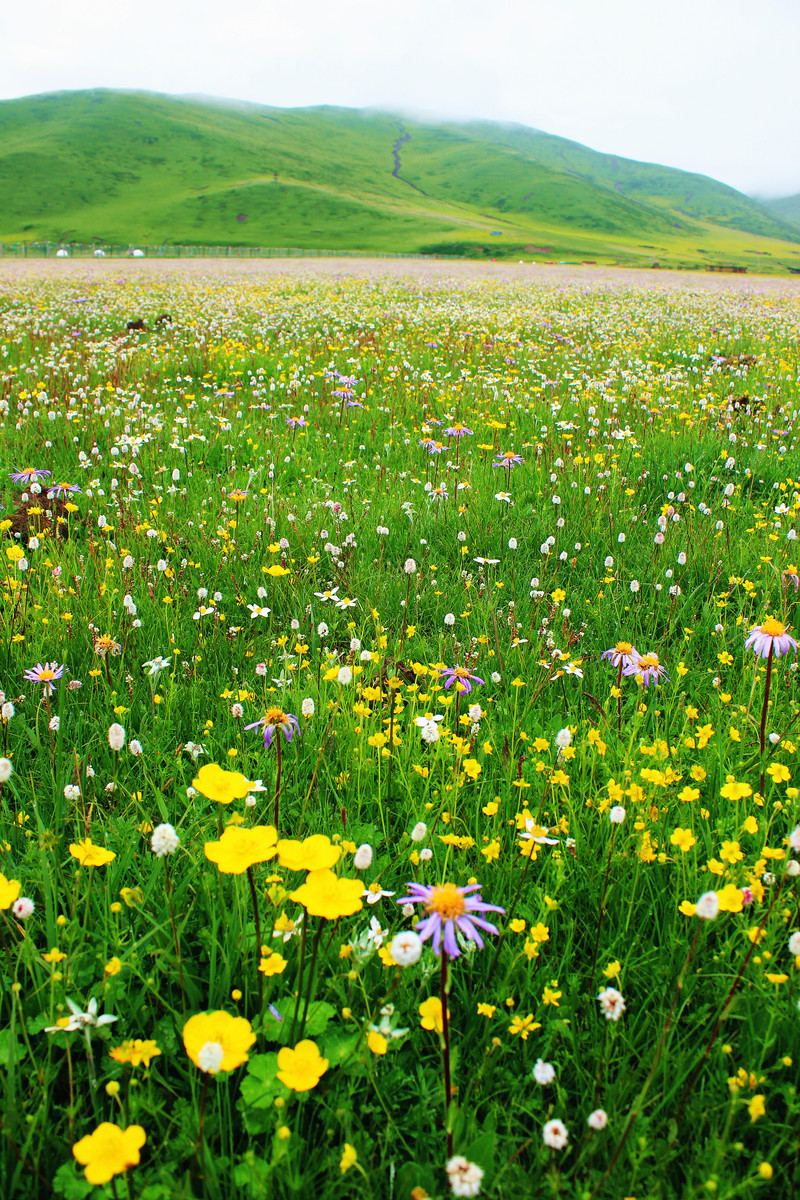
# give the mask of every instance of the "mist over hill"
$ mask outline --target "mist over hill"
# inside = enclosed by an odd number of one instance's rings
[[[423,121],[385,112],[326,107],[283,109],[204,98],[104,90],[52,93],[0,102],[0,239],[7,241],[47,240],[110,243],[250,245],[548,259],[573,259],[690,266],[722,261],[774,269],[800,265],[800,200],[762,204],[708,177],[599,153],[577,143],[519,125],[479,121],[461,123]]]

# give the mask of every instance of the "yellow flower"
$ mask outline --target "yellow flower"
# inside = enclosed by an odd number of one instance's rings
[[[732,865],[742,860],[744,856],[740,848],[738,841],[726,841],[721,844],[720,855],[721,860]]]
[[[743,908],[743,895],[741,889],[731,882],[718,892],[717,896],[719,903],[719,911],[737,913],[741,912]]]
[[[471,758],[464,761],[463,765],[463,769],[465,773],[470,779],[475,780],[477,779],[482,770],[481,765],[474,759]]]
[[[106,976],[115,976],[121,972],[123,964],[118,957],[114,956],[106,963],[104,971]]]
[[[18,899],[21,889],[21,882],[16,880],[9,880],[2,874],[0,874],[0,909],[8,909]]]
[[[542,997],[542,1002],[546,1005],[560,1006],[558,1003],[563,993],[559,990],[554,990],[546,985]]]
[[[290,898],[302,904],[310,916],[320,916],[332,920],[359,912],[363,906],[361,898],[364,889],[362,880],[339,878],[329,869],[310,871],[303,885],[290,894]]]
[[[791,777],[790,772],[785,764],[777,763],[772,763],[767,767],[766,772],[772,779],[774,783],[788,782]]]
[[[223,804],[229,804],[235,799],[245,798],[251,787],[251,783],[241,773],[228,771],[214,763],[209,763],[202,767],[193,781],[193,787],[203,795],[210,799]]]
[[[214,1011],[209,1013],[200,1013],[190,1018],[183,1027],[183,1039],[186,1052],[197,1067],[205,1072],[212,1074],[231,1071],[248,1061],[248,1052],[256,1039],[249,1021],[240,1017],[234,1017],[223,1011]]]
[[[287,961],[277,952],[271,952],[265,957],[261,958],[258,970],[268,977],[282,973],[285,969],[287,965]]]
[[[77,859],[82,866],[95,867],[107,865],[116,857],[115,853],[94,845],[88,837],[85,841],[71,844],[69,848],[71,855]]]
[[[207,860],[216,863],[221,873],[242,874],[255,864],[268,861],[276,855],[277,832],[274,826],[259,826],[248,829],[230,824],[225,830],[219,841],[205,843],[204,849]]]
[[[766,1179],[771,1179],[773,1175],[773,1169],[771,1165],[768,1161],[762,1161],[758,1167],[758,1173],[761,1178]]]
[[[606,978],[611,979],[618,978],[621,972],[621,966],[620,962],[615,960],[615,961],[609,963],[602,973]]]
[[[443,1034],[442,1009],[441,998],[433,996],[424,1001],[419,1007],[419,1013],[421,1020],[421,1028],[432,1031],[438,1034]],[[448,1019],[450,1014],[448,1009]]]
[[[109,1055],[117,1062],[129,1064],[134,1067],[142,1065],[149,1069],[151,1060],[162,1053],[154,1040],[135,1039],[126,1041],[111,1050]]]
[[[538,944],[546,942],[549,938],[549,930],[546,925],[540,922],[530,930],[530,935],[533,941]]]
[[[61,962],[67,957],[65,953],[61,952],[56,948],[54,947],[46,954],[42,955],[43,960],[49,963],[54,964]]]
[[[367,1045],[371,1052],[377,1055],[385,1055],[387,1051],[388,1045],[387,1039],[383,1035],[376,1031],[370,1031],[367,1037]]]
[[[532,1013],[523,1017],[519,1015],[514,1017],[509,1027],[509,1031],[513,1036],[520,1035],[522,1040],[526,1040],[531,1032],[541,1028],[541,1024],[534,1021]]]
[[[678,847],[683,853],[687,853],[696,843],[697,840],[690,829],[685,829],[677,827],[672,834],[670,838],[671,845]]]
[[[487,863],[490,863],[499,858],[500,852],[500,840],[494,839],[489,845],[481,849],[481,853],[486,859]]]
[[[85,1169],[85,1178],[91,1185],[99,1185],[110,1181],[115,1175],[123,1173],[140,1162],[140,1151],[146,1140],[145,1130],[141,1126],[133,1125],[124,1130],[110,1122],[104,1122],[90,1135],[86,1136],[73,1145],[73,1156]]]
[[[684,803],[691,803],[698,799],[700,795],[700,790],[686,785],[678,794],[678,799]]]
[[[484,1003],[478,1003],[477,1008],[477,1013],[489,1019],[492,1018],[496,1010],[496,1006]]]
[[[759,1117],[763,1116],[765,1112],[765,1098],[763,1094],[757,1094],[752,1097],[747,1106],[750,1115],[751,1123],[755,1123]]]
[[[726,783],[721,789],[721,793],[722,797],[734,801],[745,798],[752,795],[752,788],[746,783],[737,783],[732,775],[726,776]]]
[[[278,1053],[278,1079],[291,1089],[298,1092],[309,1091],[315,1087],[324,1073],[328,1070],[329,1061],[321,1056],[316,1044],[309,1040],[303,1040],[293,1049],[284,1046]]]
[[[344,1150],[340,1162],[340,1170],[343,1176],[357,1161],[357,1153],[354,1147],[349,1143],[345,1143]]]
[[[293,870],[316,871],[333,867],[339,860],[341,853],[340,846],[334,846],[326,835],[317,834],[307,838],[303,841],[281,839],[277,844],[277,848],[280,866]]]

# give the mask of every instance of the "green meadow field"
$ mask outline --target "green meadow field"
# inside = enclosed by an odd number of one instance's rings
[[[473,258],[558,262],[564,260],[695,269],[721,263],[773,274],[800,267],[800,228],[791,199],[774,210],[708,177],[601,153],[562,138],[514,124],[426,122],[380,111],[337,108],[280,109],[210,99],[100,90],[56,93],[0,102],[0,241],[114,244],[260,246],[423,254]]]
[[[0,1079],[0,1194],[8,1198],[264,1199],[301,1197],[690,1200],[793,1197],[799,1185],[800,735],[797,670],[799,334],[797,289],[790,282],[673,277],[670,288],[607,272],[575,278],[430,265],[262,271],[57,262],[38,274],[3,265],[0,275],[0,420],[2,427],[0,750]]]

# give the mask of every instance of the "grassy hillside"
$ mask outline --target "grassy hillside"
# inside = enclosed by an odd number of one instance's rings
[[[800,193],[785,197],[763,200],[762,205],[781,221],[795,227],[800,231]]]
[[[800,231],[756,202],[709,178],[596,153],[586,147],[520,126],[476,122],[462,125],[421,123],[384,113],[326,107],[288,110],[192,98],[98,90],[38,96],[0,103],[0,240],[34,240],[294,246],[309,248],[444,252],[501,257],[564,258],[690,266],[721,260],[778,267],[800,260]]]

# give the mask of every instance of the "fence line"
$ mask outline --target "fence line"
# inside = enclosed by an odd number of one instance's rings
[[[95,257],[122,258],[302,258],[309,257],[407,259],[430,257],[413,253],[278,247],[220,246],[167,244],[158,246],[140,245],[115,245],[99,243],[55,242],[10,243],[0,242],[0,257],[33,258],[66,257],[87,258]]]

